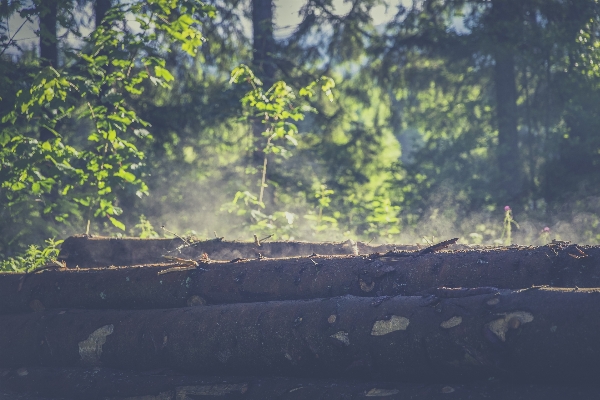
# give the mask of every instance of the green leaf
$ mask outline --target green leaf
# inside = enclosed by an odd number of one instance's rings
[[[15,182],[10,186],[11,190],[15,191],[19,191],[25,188],[26,186],[24,183],[20,182]]]
[[[41,146],[43,150],[45,150],[49,152],[52,151],[52,146],[50,142],[48,141],[44,141]]]
[[[169,82],[174,80],[174,78],[172,74],[166,69],[162,67],[157,65],[156,67],[155,65],[155,73],[156,77],[164,79],[164,81]]]
[[[7,132],[3,132],[1,133],[0,134],[0,144],[1,146],[5,146],[10,142],[11,138],[11,137]]]
[[[40,183],[38,182],[34,182],[32,185],[31,189],[33,194],[39,194],[41,191]]]
[[[129,182],[133,182],[136,180],[136,176],[133,173],[120,169],[115,175],[120,177],[124,179],[125,181]]]
[[[126,227],[125,224],[119,221],[115,218],[111,216],[108,216],[112,224],[119,229],[123,231],[125,231]]]

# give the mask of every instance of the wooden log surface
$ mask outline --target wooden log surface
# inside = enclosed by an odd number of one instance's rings
[[[261,400],[270,399],[293,400],[346,400],[350,399],[427,400],[467,399],[510,400],[562,400],[566,399],[595,400],[600,397],[600,386],[577,386],[506,384],[496,380],[464,384],[443,383],[429,384],[311,379],[276,377],[205,377],[179,374],[173,371],[160,370],[149,373],[142,373],[104,368],[22,368],[15,370],[6,370],[0,374],[0,387],[12,391],[13,396],[6,399],[39,400],[41,396],[67,400],[157,400],[232,399]]]
[[[238,258],[244,258],[253,259],[261,256],[275,258],[301,256],[308,256],[314,253],[322,255],[358,254],[358,244],[352,241],[338,242],[323,242],[317,243],[293,241],[264,241],[258,245],[254,242],[229,241],[222,238],[210,240],[184,243],[181,239],[150,239],[128,238],[112,238],[83,235],[76,235],[66,239],[61,246],[59,257],[70,268],[78,267],[83,268],[133,265],[166,262],[165,256],[193,259],[207,257],[212,260],[229,261]],[[401,246],[403,250],[416,249],[416,246]],[[362,251],[372,248],[361,243]],[[372,247],[374,251],[384,248]]]
[[[184,307],[190,305],[319,298],[339,296],[348,294],[367,297],[420,294],[437,287],[460,287],[469,288],[490,286],[507,289],[525,288],[534,285],[546,285],[558,287],[600,287],[600,247],[571,245],[562,247],[548,246],[486,250],[454,251],[426,254],[402,252],[391,256],[340,256],[250,260],[233,263],[216,262],[200,263],[199,267],[166,265],[96,269],[77,269],[46,271],[30,275],[5,273],[0,275],[0,313],[24,312],[50,308],[134,309]]]
[[[113,368],[143,370],[166,368],[188,373],[362,379],[413,382],[473,382],[493,377],[516,383],[572,384],[597,382],[600,366],[597,361],[600,354],[600,294],[598,289],[568,289],[537,288],[454,298],[403,296],[379,299],[349,296],[301,301],[268,302],[195,307],[166,310],[49,310],[35,313],[0,316],[0,368],[19,368],[23,366],[67,367],[100,365]]]
[[[209,240],[184,242],[185,238],[164,239],[116,238],[82,235],[76,235],[67,238],[61,246],[59,257],[70,268],[85,268],[147,264],[164,262],[166,257],[177,257],[187,259],[195,259],[207,258],[218,261],[230,261],[234,259],[252,259],[262,257],[275,258],[308,256],[313,254],[324,255],[351,255],[393,251],[420,251],[424,246],[401,244],[381,244],[377,245],[349,240],[340,242],[267,241],[232,241],[219,238]],[[454,249],[484,248],[484,246],[470,246],[453,243],[449,248]]]

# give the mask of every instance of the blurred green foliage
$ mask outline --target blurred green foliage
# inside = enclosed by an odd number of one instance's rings
[[[0,29],[0,115],[1,202],[0,257],[7,258],[49,238],[81,233],[157,236],[157,226],[200,237],[222,236],[250,240],[253,234],[275,234],[275,238],[316,240],[350,238],[391,242],[460,235],[465,243],[542,242],[555,238],[600,243],[600,72],[600,6],[594,0],[495,0],[486,2],[459,0],[425,0],[406,7],[395,1],[388,7],[386,21],[373,21],[373,9],[392,1],[360,0],[341,13],[332,0],[305,0],[300,11],[301,23],[286,38],[273,38],[265,59],[260,59],[250,32],[252,0],[114,2],[99,28],[82,16],[84,1],[60,0],[58,24],[80,40],[58,37],[61,63],[45,67],[32,49],[18,49],[6,21],[18,14],[35,22],[36,8],[24,1],[2,2]],[[50,140],[41,140],[44,129],[53,133]],[[506,222],[505,205],[511,205],[510,222]]]

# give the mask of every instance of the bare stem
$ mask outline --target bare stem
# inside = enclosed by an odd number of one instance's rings
[[[268,160],[267,157],[267,153],[265,150],[264,155],[264,158],[261,183],[259,198],[259,203],[262,203],[263,200],[264,190],[266,183],[266,178],[267,164]],[[268,139],[266,148],[264,149],[266,150],[269,146],[274,135],[271,135]]]

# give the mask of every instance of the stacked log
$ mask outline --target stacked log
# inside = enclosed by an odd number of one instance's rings
[[[177,263],[114,267],[46,270],[28,274],[0,274],[0,394],[48,398],[154,398],[159,399],[234,398],[355,398],[372,397],[429,399],[446,398],[597,398],[600,348],[600,247],[571,245],[563,242],[540,247],[427,251],[397,249],[358,255],[309,255],[286,258],[243,259],[232,262],[182,258]],[[133,384],[109,385],[118,376]]]
[[[420,250],[420,246],[388,244],[377,245],[349,240],[341,242],[322,242],[318,243],[297,241],[268,241],[257,238],[251,242],[233,240],[233,241],[218,238],[202,241],[184,237],[150,239],[128,238],[114,238],[86,235],[77,235],[68,238],[64,241],[58,258],[70,268],[85,268],[165,263],[173,259],[205,259],[217,261],[228,261],[236,259],[274,258],[295,257],[314,255],[352,255],[394,251],[411,251]],[[483,246],[469,246],[454,244],[449,248],[458,249],[483,248]]]
[[[126,266],[144,264],[165,263],[172,259],[207,259],[214,260],[251,259],[265,257],[276,258],[298,256],[307,256],[313,254],[329,255],[350,254],[359,254],[358,244],[352,241],[315,243],[294,241],[261,241],[257,238],[254,242],[231,241],[220,238],[202,241],[187,240],[184,238],[164,239],[112,238],[84,235],[78,235],[67,238],[62,244],[59,259],[71,268],[77,267],[82,268],[114,266]],[[413,249],[417,246],[400,246],[404,250]],[[368,246],[361,244],[361,250],[365,250]]]
[[[126,267],[85,268],[61,270],[48,270],[32,275],[6,274],[0,275],[0,313],[24,312],[38,308],[136,309],[184,307],[198,303],[210,305],[247,302],[325,298],[348,295],[368,297],[425,295],[429,291],[439,287],[460,288],[494,287],[500,289],[517,289],[537,286],[594,288],[600,286],[600,247],[571,245],[559,246],[548,245],[540,247],[522,247],[497,249],[461,250],[423,254],[418,251],[382,253],[354,256],[314,256],[274,259],[235,260],[235,262],[193,261],[189,264],[161,264]]]
[[[182,400],[205,399],[234,399],[257,400],[273,399],[292,400],[317,399],[337,400],[348,399],[378,399],[445,400],[449,399],[532,400],[598,399],[599,389],[588,386],[509,384],[494,380],[472,384],[373,382],[358,380],[316,379],[277,377],[236,376],[204,377],[183,374],[170,370],[159,370],[147,372],[116,370],[104,367],[88,368],[59,368],[38,367],[6,372],[7,376],[0,381],[5,385],[0,391],[0,399],[15,400],[85,399],[90,400]],[[45,393],[45,397],[38,396],[38,392]]]

